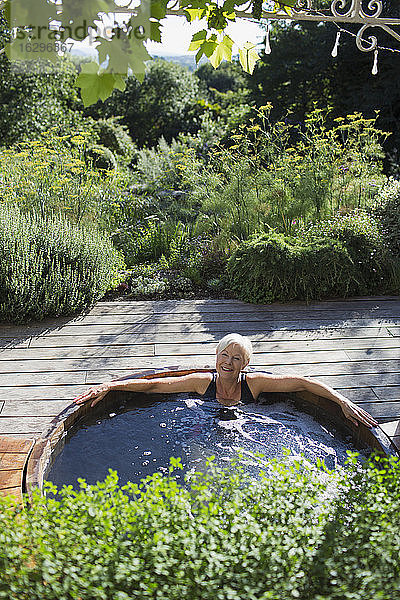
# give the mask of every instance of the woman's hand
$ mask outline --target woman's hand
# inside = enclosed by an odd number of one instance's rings
[[[74,399],[74,403],[81,404],[86,402],[92,400],[91,407],[95,406],[98,402],[102,400],[104,397],[111,389],[109,383],[105,383],[95,388],[92,388],[86,392],[83,393]]]
[[[346,399],[341,404],[342,411],[346,418],[353,422],[357,427],[360,422],[368,427],[374,427],[378,425],[377,421],[367,412],[352,402]]]

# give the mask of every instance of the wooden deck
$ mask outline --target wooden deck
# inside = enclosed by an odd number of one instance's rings
[[[255,351],[252,366],[278,373],[294,373],[317,377],[359,403],[377,419],[396,443],[400,442],[400,428],[397,423],[400,417],[400,297],[380,297],[306,304],[279,305],[252,305],[230,300],[119,302],[100,302],[83,316],[73,319],[55,319],[27,326],[0,325],[0,436],[23,440],[34,439],[47,429],[52,419],[66,407],[78,393],[95,384],[145,369],[178,366],[213,366],[217,341],[226,333],[239,332],[252,338]],[[11,458],[5,461],[4,452],[0,457],[0,467],[3,483]],[[16,457],[16,464],[21,464],[21,457]]]

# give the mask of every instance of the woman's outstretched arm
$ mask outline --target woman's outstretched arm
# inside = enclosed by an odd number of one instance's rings
[[[192,373],[187,375],[182,376],[147,379],[137,378],[122,380],[111,381],[90,389],[74,399],[75,403],[79,404],[87,402],[91,400],[91,407],[95,406],[98,402],[102,400],[109,391],[124,391],[150,393],[178,393],[182,392],[204,394],[213,376],[209,373]]]
[[[260,393],[267,392],[288,392],[307,391],[319,396],[332,400],[340,406],[345,417],[352,421],[356,426],[360,422],[369,427],[376,426],[377,422],[371,415],[341,394],[318,380],[299,376],[270,375],[262,373],[248,373],[247,379],[251,392],[256,399]]]

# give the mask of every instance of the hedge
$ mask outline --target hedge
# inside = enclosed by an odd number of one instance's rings
[[[399,486],[400,464],[397,458],[375,459],[358,469],[354,466],[335,473],[296,461],[292,465],[272,461],[258,481],[248,479],[239,466],[222,469],[210,466],[208,472],[195,474],[180,485],[170,467],[170,475],[153,474],[139,485],[131,483],[119,488],[117,473],[111,472],[104,482],[89,486],[82,479],[77,492],[70,486],[57,491],[52,484],[46,484],[44,497],[37,490],[27,510],[16,509],[8,498],[0,500],[0,598],[11,600],[125,600],[149,598],[167,600],[273,600],[295,598],[301,600],[387,600],[400,597],[400,497]],[[180,459],[172,459],[178,468]]]
[[[364,211],[358,210],[346,215],[339,215],[299,230],[295,236],[287,236],[273,232],[253,235],[250,239],[241,243],[228,262],[228,272],[232,288],[242,300],[257,303],[298,300],[312,301],[325,298],[394,293],[400,293],[400,255],[396,255],[390,248],[379,220]]]
[[[267,303],[276,301],[307,300],[319,299],[331,296],[347,296],[353,294],[358,285],[357,273],[349,253],[344,244],[336,240],[328,239],[303,245],[299,240],[275,233],[254,235],[247,241],[241,243],[228,262],[228,271],[231,287],[243,301],[257,303]]]

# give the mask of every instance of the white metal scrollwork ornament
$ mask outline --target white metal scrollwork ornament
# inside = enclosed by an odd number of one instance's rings
[[[390,48],[379,46],[377,36],[369,33],[372,28],[377,34],[379,30],[384,31],[395,40],[400,42],[400,18],[382,17],[383,5],[382,0],[332,0],[328,9],[318,10],[313,7],[313,0],[299,0],[294,7],[285,7],[283,3],[281,5],[267,0],[263,5],[262,18],[269,21],[278,20],[329,22],[336,24],[340,33],[345,33],[356,37],[356,47],[363,52],[374,52],[379,49],[389,50],[395,52],[400,52],[400,48]],[[246,18],[251,18],[251,12],[247,5],[236,15]],[[357,34],[345,29],[344,24],[362,25]],[[332,55],[337,55],[340,36],[337,36]],[[375,72],[377,59],[375,53],[374,62],[374,70]]]

